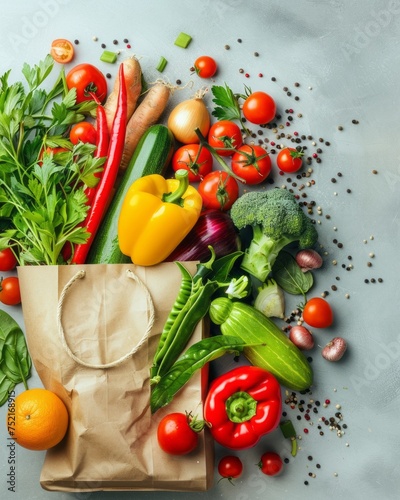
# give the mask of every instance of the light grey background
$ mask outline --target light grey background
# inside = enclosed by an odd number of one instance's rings
[[[334,497],[346,499],[398,498],[400,483],[398,414],[400,341],[397,310],[400,299],[398,275],[400,155],[399,150],[400,0],[343,1],[279,0],[156,1],[44,0],[9,2],[1,0],[0,73],[13,68],[13,78],[19,79],[23,62],[35,63],[45,55],[53,38],[79,39],[78,60],[96,63],[106,72],[110,67],[99,62],[102,40],[113,50],[112,40],[127,37],[141,61],[148,82],[159,76],[154,69],[161,54],[169,60],[163,76],[173,83],[179,78],[185,84],[191,79],[199,86],[198,80],[190,75],[189,69],[197,55],[213,55],[221,66],[215,82],[241,90],[243,84],[273,93],[281,110],[291,107],[304,115],[290,128],[331,141],[331,146],[324,149],[322,164],[314,164],[314,186],[307,192],[323,209],[319,227],[321,245],[328,254],[323,269],[316,275],[315,294],[337,285],[338,291],[330,293],[329,299],[335,310],[336,323],[329,331],[317,333],[318,344],[323,345],[335,335],[345,336],[349,343],[349,352],[339,364],[329,364],[320,357],[318,346],[313,353],[316,384],[312,397],[322,401],[328,397],[335,404],[340,404],[348,429],[341,439],[328,431],[322,439],[314,427],[303,439],[298,456],[287,466],[283,475],[274,479],[262,476],[255,465],[263,451],[272,447],[288,457],[288,445],[276,434],[265,439],[256,448],[240,453],[246,467],[243,477],[233,486],[227,482],[216,483],[210,492],[188,494],[140,492],[69,494],[44,492],[38,483],[44,454],[17,449],[16,493],[7,492],[8,454],[4,424],[0,428],[0,498],[22,498],[87,499],[135,498],[168,499],[191,498],[279,499],[285,497],[311,499]],[[178,49],[173,43],[180,30],[193,35],[193,41],[188,50]],[[191,87],[174,94],[171,105],[191,95]],[[286,85],[301,97],[297,103],[281,89]],[[5,308],[23,324],[20,308]],[[350,273],[341,267],[352,256],[353,269]],[[383,278],[383,283],[365,284],[364,278]],[[345,245],[341,250],[332,242],[335,237]],[[5,422],[6,406],[0,409],[0,419]],[[31,387],[41,383],[35,375],[30,381]],[[309,471],[317,472],[317,478],[308,478]],[[239,71],[240,67],[251,76],[247,79]],[[298,90],[293,87],[295,81],[302,83]],[[315,462],[321,463],[321,470],[315,470]],[[217,448],[217,459],[225,452]],[[299,433],[305,425],[304,421],[298,425]],[[368,260],[373,262],[372,269],[366,266]]]

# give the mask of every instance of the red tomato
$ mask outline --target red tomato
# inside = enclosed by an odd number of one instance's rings
[[[282,459],[278,453],[272,452],[265,452],[261,457],[261,459],[258,465],[261,471],[265,474],[269,476],[276,476],[282,471],[283,467],[283,463]]]
[[[190,427],[190,417],[183,413],[176,412],[166,415],[159,423],[157,431],[157,437],[159,445],[164,452],[174,455],[184,455],[189,453],[197,447],[199,437],[197,432]]]
[[[189,182],[198,182],[202,180],[205,175],[209,174],[212,170],[213,162],[213,158],[210,152],[206,148],[202,147],[198,144],[189,144],[181,147],[176,150],[172,158],[172,166],[174,171],[181,169],[189,170]]]
[[[230,156],[234,154],[234,150],[218,149],[221,148],[239,148],[243,143],[242,134],[238,125],[231,121],[227,120],[222,120],[213,124],[210,129],[208,135],[208,142],[216,151],[221,156]]]
[[[91,94],[95,94],[101,103],[105,100],[107,93],[107,82],[105,77],[101,71],[91,64],[83,63],[72,68],[66,76],[66,81],[68,89],[76,88],[77,96],[77,103],[93,99]]]
[[[71,42],[65,39],[57,39],[52,42],[50,53],[53,58],[56,62],[64,64],[69,63],[73,59],[74,55],[74,48]]]
[[[251,123],[260,125],[268,123],[275,117],[276,111],[276,105],[274,99],[268,94],[264,92],[258,91],[250,94],[243,103],[242,110],[244,117]]]
[[[78,123],[73,126],[70,131],[70,141],[75,145],[79,143],[79,142],[88,143],[96,145],[97,139],[97,132],[95,127],[91,123],[83,121],[83,122]]]
[[[283,148],[278,154],[276,159],[277,165],[280,170],[284,172],[289,173],[297,172],[302,166],[302,157],[304,153],[294,148]]]
[[[218,467],[218,471],[220,475],[224,478],[232,479],[240,477],[243,471],[243,466],[242,462],[239,457],[231,455],[227,455],[222,458],[219,462]]]
[[[324,299],[319,297],[315,297],[308,300],[305,305],[303,309],[303,319],[309,326],[317,328],[325,328],[330,326],[333,322],[333,312],[329,303]]]
[[[0,250],[0,271],[5,272],[11,271],[15,268],[17,264],[17,260],[11,248],[5,248],[4,250]]]
[[[57,155],[61,153],[68,152],[68,149],[60,147],[46,147],[46,149],[41,151],[39,158],[38,164],[41,166],[42,166],[42,161],[40,161],[43,157],[44,151],[47,153],[53,153],[53,162],[54,160],[57,164]]]
[[[247,145],[247,144],[240,147],[237,152],[233,155],[231,165],[232,171],[238,176],[245,180],[246,184],[251,185],[258,184],[264,181],[270,173],[272,167],[271,160],[266,150],[260,146],[254,145]]]
[[[216,74],[217,68],[217,63],[212,57],[208,56],[201,56],[196,59],[194,64],[194,68],[198,76],[202,78],[210,78]]]
[[[3,304],[12,306],[20,304],[21,302],[20,290],[18,277],[8,277],[0,280],[0,300]]]
[[[229,210],[239,196],[239,186],[237,181],[230,175],[226,172],[222,171],[214,171],[205,176],[198,186],[198,190],[202,198],[203,202],[204,208],[215,209],[225,211]]]

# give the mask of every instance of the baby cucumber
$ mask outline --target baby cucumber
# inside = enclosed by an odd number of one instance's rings
[[[275,375],[279,382],[286,387],[295,391],[302,391],[308,389],[313,381],[313,374],[312,369],[305,356],[288,338],[275,323],[251,305],[239,301],[234,302],[224,296],[213,300],[209,312],[211,320],[220,327],[221,333],[225,335],[236,336],[252,346],[245,347],[243,353],[250,363],[266,370]]]

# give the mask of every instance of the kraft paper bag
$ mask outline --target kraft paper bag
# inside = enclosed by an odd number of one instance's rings
[[[26,266],[18,268],[27,341],[32,360],[44,387],[59,395],[68,408],[70,419],[67,435],[59,445],[47,451],[39,482],[45,490],[82,492],[100,490],[138,490],[203,491],[211,487],[213,477],[214,455],[212,440],[206,429],[201,435],[198,449],[186,456],[171,456],[162,452],[157,443],[157,426],[163,416],[171,411],[190,412],[202,419],[202,403],[207,384],[207,371],[196,373],[170,404],[152,415],[149,407],[150,399],[149,371],[162,329],[180,287],[181,274],[175,263],[165,263],[150,267],[140,267],[132,264],[65,266]],[[190,343],[200,340],[206,333],[203,321],[196,329]],[[195,263],[184,263],[190,272],[195,272]]]

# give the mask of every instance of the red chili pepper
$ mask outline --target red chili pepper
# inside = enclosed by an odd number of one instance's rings
[[[218,377],[211,383],[204,406],[204,419],[210,427],[210,431],[216,442],[228,448],[235,449],[243,449],[252,447],[259,441],[262,436],[274,430],[278,425],[281,417],[282,405],[281,388],[276,378],[266,370],[253,366],[242,366],[234,369]]]
[[[96,149],[94,153],[95,158],[99,158],[106,157],[108,152],[109,144],[109,136],[106,115],[104,108],[98,100],[97,96],[93,95],[97,103],[98,102],[96,121],[97,135],[97,140]],[[94,187],[89,187],[84,191],[88,199],[87,204],[91,205],[98,187],[99,183]],[[105,170],[105,168],[100,172],[94,175],[99,178],[101,178]]]
[[[96,188],[95,196],[86,218],[85,225],[90,235],[86,243],[77,245],[72,260],[72,264],[84,264],[91,245],[107,207],[117,176],[122,156],[125,139],[127,120],[127,93],[124,75],[123,65],[121,64],[119,70],[119,76],[120,82],[117,107],[111,131],[107,159],[104,166],[102,176]]]

